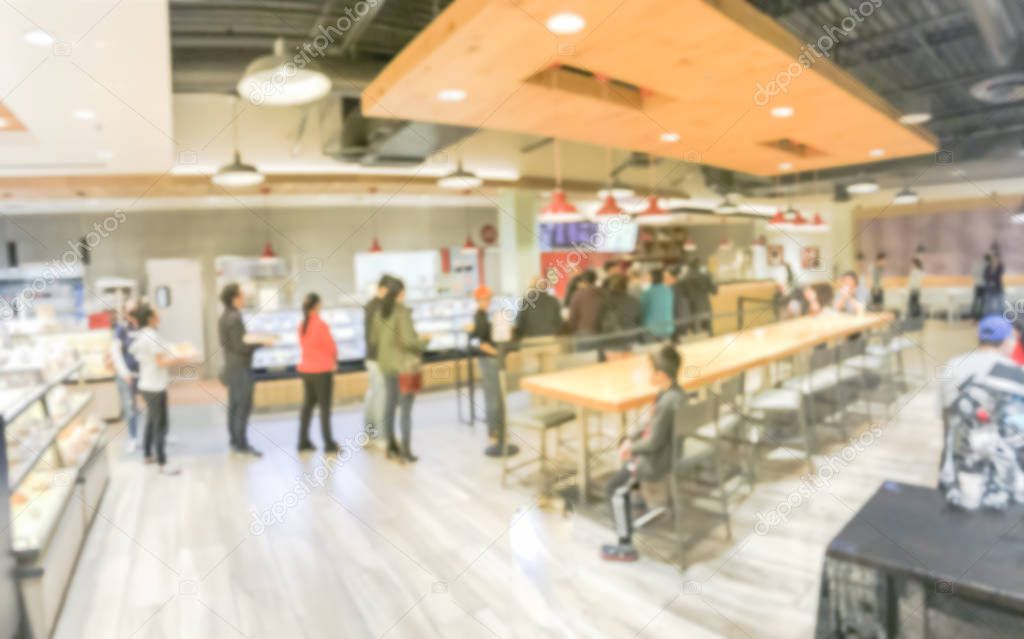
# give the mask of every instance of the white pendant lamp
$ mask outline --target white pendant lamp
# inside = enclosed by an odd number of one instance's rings
[[[457,165],[456,170],[449,174],[438,179],[437,184],[440,188],[455,190],[464,190],[478,188],[483,184],[483,180],[475,174],[464,169],[460,155]]]
[[[919,195],[914,191],[908,187],[904,187],[893,199],[893,203],[897,205],[910,205],[918,203],[920,199]]]
[[[211,178],[213,183],[219,186],[227,188],[241,188],[259,185],[265,181],[265,176],[253,166],[242,162],[238,150],[234,154],[234,161],[221,167]]]
[[[254,166],[242,162],[240,157],[238,135],[238,117],[236,113],[233,119],[234,157],[232,162],[219,168],[211,179],[214,184],[226,188],[241,188],[259,185],[265,181],[265,176]],[[237,100],[232,106],[237,108]]]
[[[274,43],[273,53],[258,58],[251,62],[245,70],[236,88],[239,96],[256,105],[279,106],[294,106],[307,104],[320,100],[330,92],[333,83],[314,61],[307,61],[301,56],[291,56],[287,54],[284,38],[277,38]]]

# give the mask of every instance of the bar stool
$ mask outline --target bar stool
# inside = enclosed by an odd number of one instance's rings
[[[506,487],[508,478],[512,473],[535,464],[539,466],[539,490],[544,494],[548,492],[547,481],[549,473],[549,460],[547,446],[548,432],[557,431],[564,425],[575,420],[576,416],[575,411],[564,406],[554,405],[535,407],[519,413],[509,414],[507,399],[507,375],[503,369],[500,373],[500,385],[505,413],[505,432],[503,437],[502,474],[501,479],[502,487]],[[536,456],[527,456],[524,447],[520,447],[520,452],[516,463],[510,463],[509,446],[512,427],[532,431],[539,435],[539,448]]]

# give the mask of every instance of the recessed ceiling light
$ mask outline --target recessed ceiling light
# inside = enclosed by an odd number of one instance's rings
[[[795,113],[795,108],[788,106],[780,106],[772,109],[770,114],[774,117],[779,118],[787,118],[792,117]]]
[[[899,121],[902,124],[910,126],[919,125],[929,122],[932,118],[932,114],[928,112],[909,112],[911,113],[906,113],[900,116]]]
[[[793,164],[789,162],[783,162],[778,165],[779,170],[786,171],[790,170],[793,168]]]
[[[663,132],[660,137],[661,141],[667,143],[674,143],[679,141],[680,137],[678,133],[672,132]]]
[[[885,156],[886,152],[884,148],[874,148],[869,151],[868,156],[878,158]]]
[[[72,112],[73,117],[80,120],[87,121],[95,119],[95,114],[92,110],[80,109]]]
[[[442,89],[437,95],[437,99],[443,102],[447,102],[451,103],[464,101],[467,95],[465,91],[461,89]]]
[[[561,35],[568,35],[577,33],[583,30],[586,25],[585,19],[581,16],[577,14],[569,12],[564,12],[553,15],[549,17],[546,23],[547,28],[553,33]]]
[[[45,48],[53,46],[56,42],[53,36],[41,29],[34,29],[24,33],[23,36],[24,41],[29,44],[36,47]]]

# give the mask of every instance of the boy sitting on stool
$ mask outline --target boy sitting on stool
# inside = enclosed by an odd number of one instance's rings
[[[602,557],[607,560],[624,561],[637,561],[638,553],[632,542],[633,514],[631,510],[630,492],[639,488],[641,482],[655,482],[666,476],[672,468],[672,442],[677,410],[686,397],[677,380],[682,358],[673,346],[667,345],[651,356],[652,374],[651,381],[659,390],[653,409],[643,428],[637,432],[630,434],[620,447],[619,454],[625,465],[609,481],[607,489],[610,498],[615,526],[619,539],[617,544],[602,546]]]

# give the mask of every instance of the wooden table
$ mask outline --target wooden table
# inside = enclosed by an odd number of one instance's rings
[[[863,315],[845,315],[829,313],[818,316],[798,318],[681,345],[678,349],[684,359],[678,382],[687,390],[694,390],[811,349],[816,346],[840,339],[881,326],[891,321],[892,317],[889,313],[867,313]],[[577,408],[580,434],[578,478],[581,499],[585,500],[589,489],[589,440],[588,417],[590,413],[620,413],[649,405],[655,400],[658,390],[650,381],[650,367],[647,355],[639,355],[614,361],[525,377],[520,385],[526,391],[573,405]]]

